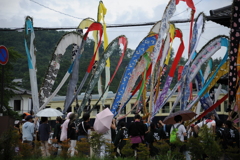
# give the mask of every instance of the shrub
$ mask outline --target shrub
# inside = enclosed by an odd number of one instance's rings
[[[218,159],[222,156],[221,148],[218,142],[215,137],[214,133],[210,130],[212,129],[207,128],[207,125],[203,125],[200,129],[199,133],[199,137],[195,138],[189,138],[188,143],[188,147],[193,160],[201,159],[206,158],[211,160]]]
[[[132,143],[131,145],[130,140],[127,140],[126,144],[122,149],[122,154],[125,156],[130,158],[134,156],[134,152],[132,148],[131,149]]]
[[[77,152],[77,157],[88,157],[86,156],[90,155],[90,144],[86,138],[82,138],[80,142],[79,140],[76,145],[76,149],[78,153]]]
[[[107,153],[105,157],[107,159],[114,159],[116,154],[116,152],[114,150],[115,146],[111,143],[105,143],[106,148],[105,149],[106,154]]]
[[[203,157],[204,150],[202,145],[200,145],[200,139],[199,137],[195,138],[196,137],[192,137],[188,139],[188,144],[187,142],[188,149],[190,152],[190,154],[192,158],[192,160],[196,160],[204,158]]]
[[[18,147],[19,141],[19,135],[17,130],[12,127],[9,128],[9,129],[2,133],[1,137],[0,138],[0,157],[4,159],[15,159],[13,158],[17,156],[17,153],[15,151],[16,147]]]
[[[183,147],[185,143],[181,142],[178,138],[177,141],[173,143],[169,144],[166,141],[162,140],[156,142],[152,145],[157,149],[158,152],[156,156],[156,159],[167,160],[183,160],[184,158],[184,156],[182,152],[181,153],[181,148]]]
[[[230,159],[235,160],[239,159],[240,155],[240,148],[236,147],[234,147],[228,146],[228,147],[225,151],[225,155],[230,158]]]
[[[138,152],[137,153],[137,158],[140,160],[144,160],[149,159],[150,152],[148,147],[145,145],[147,144],[139,143],[139,147],[137,147]]]
[[[69,151],[68,153],[69,146],[70,148],[69,141],[70,140],[64,140],[66,141],[62,141],[61,146],[61,151],[59,155],[61,158],[65,160],[71,157]]]
[[[92,152],[95,154],[93,155],[99,157],[101,152],[101,146],[105,145],[105,141],[103,137],[103,134],[99,134],[96,132],[92,132],[90,137],[89,140],[90,145],[92,149]]]

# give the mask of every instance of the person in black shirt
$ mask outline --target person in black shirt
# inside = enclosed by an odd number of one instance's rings
[[[144,141],[145,131],[146,133],[145,126],[140,120],[141,120],[141,116],[138,114],[136,114],[134,118],[135,119],[134,122],[131,123],[129,127],[128,132],[130,139],[130,140],[132,144],[132,149],[134,149],[135,151],[135,157],[136,155],[136,150],[138,146],[139,146],[139,143],[145,143]]]
[[[45,156],[50,156],[49,149],[48,141],[50,133],[50,125],[48,123],[48,118],[46,117],[42,117],[41,120],[42,122],[40,126],[39,127],[39,134],[42,147],[42,154],[45,158]]]
[[[125,157],[122,153],[121,151],[124,146],[126,145],[126,141],[128,140],[128,129],[127,129],[124,121],[123,120],[120,124],[120,128],[121,127],[118,132],[114,140],[114,146],[117,148],[115,149],[119,148],[121,157]]]
[[[155,124],[152,122],[150,125],[150,132],[147,133],[145,137],[147,139],[145,139],[148,145],[150,152],[150,156],[153,157],[157,154],[158,151],[156,147],[153,146],[153,143],[158,141],[159,139],[160,141],[160,137],[158,133],[158,129],[157,129]]]
[[[232,121],[228,120],[225,123],[225,132],[226,142],[227,146],[235,147],[239,147],[239,134],[238,130],[236,130],[233,126]]]
[[[61,130],[62,118],[61,117],[57,117],[56,122],[56,126],[55,124],[54,131],[53,138],[58,140],[59,143],[60,141]]]
[[[90,119],[90,114],[88,113],[84,113],[83,118],[82,116],[83,121],[79,123],[78,128],[78,141],[81,141],[82,138],[86,138],[87,140],[88,136],[88,135],[91,129],[91,127],[89,123]]]

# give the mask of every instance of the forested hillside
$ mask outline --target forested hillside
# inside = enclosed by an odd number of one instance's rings
[[[64,31],[35,31],[35,41],[37,68],[37,75],[38,87],[40,88],[42,83],[50,61],[55,48],[58,42],[64,34],[68,33]],[[23,79],[23,87],[30,90],[29,74],[27,58],[24,45],[24,32],[8,31],[0,31],[0,45],[3,45],[9,48],[11,47],[23,56],[14,64],[14,72],[15,78],[19,78]],[[88,39],[84,47],[84,51],[82,55],[80,60],[79,77],[79,83],[80,83],[86,71],[88,65],[93,54],[94,44],[94,40]],[[66,51],[61,61],[61,66],[53,89],[55,89],[67,71],[71,63],[71,54],[72,46],[69,46]],[[119,83],[123,74],[125,68],[130,60],[126,55],[133,51],[131,49],[127,49],[127,53],[126,53],[122,63],[117,74],[114,79],[110,87],[110,90],[116,92]],[[110,59],[111,63],[111,73],[113,73],[115,69],[119,59],[118,52],[120,51],[116,50],[113,55]],[[65,95],[66,93],[68,81],[67,81],[58,94],[61,95]],[[102,44],[99,51],[100,55],[103,53],[103,49]],[[82,91],[85,91],[87,84],[87,82],[84,86]],[[97,93],[97,89],[95,89],[93,93]],[[103,80],[103,86],[105,81]]]
[[[35,31],[35,41],[37,64],[37,75],[38,87],[40,88],[44,77],[46,72],[53,53],[56,46],[61,37],[67,33],[64,31]],[[4,45],[8,48],[13,47],[14,51],[15,50],[22,55],[21,59],[14,63],[14,72],[15,78],[19,78],[23,79],[23,85],[22,87],[30,90],[29,74],[27,58],[24,45],[24,32],[8,31],[0,31],[0,45]],[[93,54],[94,40],[88,39],[84,47],[84,51],[81,57],[80,62],[79,80],[78,85],[79,85],[86,71],[88,65]],[[69,46],[67,49],[65,54],[62,59],[61,65],[53,90],[56,88],[65,74],[71,63],[71,52],[72,46]],[[116,92],[125,69],[130,59],[127,54],[134,52],[129,48],[126,53],[118,72],[110,86],[110,91]],[[113,73],[119,60],[119,55],[118,57],[119,50],[116,50],[111,58],[110,57],[111,63],[111,73]],[[68,80],[59,92],[58,95],[66,95]],[[177,81],[177,71],[176,71],[171,87],[175,85]],[[172,57],[170,61],[169,66],[166,73],[167,73],[171,65],[174,55],[174,52],[171,53]],[[186,61],[183,57],[178,65],[184,65]],[[214,62],[215,65],[219,63],[220,59],[215,59]],[[86,90],[87,83],[83,86],[82,93]],[[103,51],[102,45],[100,49],[100,55]],[[97,85],[96,87],[93,93],[97,93]],[[164,75],[163,78],[162,86],[164,83]],[[103,84],[104,86],[104,75],[103,77]]]

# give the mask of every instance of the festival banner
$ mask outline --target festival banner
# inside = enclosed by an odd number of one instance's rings
[[[159,96],[155,105],[156,107],[155,106],[152,116],[153,118],[161,108],[157,106],[161,106],[161,104],[162,104],[167,93],[171,83],[176,69],[179,62],[181,58],[185,47],[183,41],[182,36],[183,38],[181,30],[177,29],[176,31],[175,29],[175,37],[181,38],[180,39],[181,43],[177,52],[176,57],[175,57],[170,70],[167,78],[162,90],[161,94]]]
[[[96,56],[96,50],[90,62],[86,72],[84,76],[82,81],[81,81],[80,85],[77,90],[74,96],[73,86],[71,89],[69,87],[69,89],[73,91],[70,92],[69,90],[69,96],[65,98],[67,99],[65,101],[66,105],[64,107],[63,113],[65,113],[70,106],[74,100],[75,95],[78,95],[80,92],[82,88],[85,83],[87,78],[93,67],[95,58]],[[95,22],[91,24],[91,25],[86,32],[83,37],[82,41],[83,45],[87,39],[88,35],[89,32],[92,31],[98,30],[99,32],[100,41],[99,41],[97,49],[98,48],[99,48],[101,43],[102,33],[102,25],[99,23]],[[70,80],[69,83],[72,83],[72,84],[70,84],[74,86],[74,90],[75,90],[76,84],[73,84]],[[73,79],[72,80],[75,83],[77,83],[77,81]]]
[[[120,85],[113,103],[111,109],[112,113],[115,115],[117,114],[117,110],[119,105],[122,98],[123,93],[124,93],[128,82],[131,76],[133,70],[136,65],[138,60],[149,48],[151,46],[155,45],[156,39],[156,35],[150,35],[143,39],[134,52],[132,57],[127,67],[120,83]]]
[[[31,92],[33,105],[33,109],[34,113],[37,113],[39,109],[39,103],[38,90],[37,81],[36,70],[37,72],[36,63],[36,59],[34,42],[35,36],[33,25],[33,20],[31,17],[27,16],[25,20],[25,39],[24,39],[26,54],[27,54],[29,73],[30,78]],[[28,49],[27,40],[26,40],[29,34],[30,34],[30,50]]]
[[[203,94],[210,84],[216,75],[217,75],[218,71],[227,60],[228,56],[228,48],[227,51],[225,55],[215,71],[212,75],[204,85],[202,89],[198,92],[197,96],[193,99],[193,101],[189,103],[185,110],[187,110],[191,109],[191,108],[198,100]],[[225,44],[224,44],[222,45],[227,45]],[[227,48],[229,47],[227,46],[226,46]]]
[[[197,46],[202,33],[203,33],[204,24],[205,20],[204,15],[202,12],[197,18],[195,23],[194,26],[192,38],[191,43],[191,49],[192,49],[190,58],[188,60],[184,66],[182,71],[181,78],[174,87],[165,99],[163,103],[159,106],[157,107],[161,108],[165,105],[170,97],[175,93],[177,89],[180,89],[179,93],[175,101],[175,102],[172,107],[172,111],[178,103],[182,96],[183,90],[184,92],[183,86],[184,88],[183,82],[184,82],[189,69],[190,63],[196,56],[197,55],[195,51],[195,50]],[[201,29],[201,31],[199,35],[198,34],[198,30]],[[188,91],[189,93],[189,90]]]
[[[78,112],[80,115],[86,105],[87,102],[90,97],[91,93],[99,79],[106,65],[106,60],[114,54],[114,51],[118,46],[119,48],[121,43],[124,47],[121,54],[120,53],[120,58],[117,66],[114,73],[112,78],[111,79],[108,84],[109,84],[111,83],[116,73],[117,72],[120,65],[125,54],[127,47],[127,39],[126,37],[122,35],[114,39],[108,46],[104,51],[104,52],[100,58],[99,62],[95,71],[93,75],[93,77],[91,77],[90,81],[87,87],[84,97],[80,106],[80,111]],[[108,87],[110,85],[106,86]],[[104,94],[103,92],[102,95]]]
[[[40,110],[44,108],[52,99],[58,92],[64,84],[72,72],[73,65],[75,60],[76,54],[78,52],[79,46],[82,42],[82,37],[79,33],[75,32],[69,32],[61,37],[61,38],[57,44],[57,46],[54,51],[53,54],[52,59],[50,63],[46,74],[44,80],[40,89],[39,95],[41,107],[39,108]],[[61,65],[60,64],[62,56],[64,55],[67,47],[72,44],[73,44],[72,55],[72,62],[68,70],[63,78],[53,93],[51,93],[52,87],[53,87],[59,71]]]
[[[140,96],[143,91],[145,85],[145,81],[146,77],[150,75],[151,74],[147,74],[147,71],[150,66],[150,61],[151,61],[149,57],[147,51],[141,58],[141,60],[139,61],[134,69],[132,74],[127,85],[126,89],[124,93],[121,102],[120,100],[121,105],[119,106],[118,113],[125,107],[126,103],[131,95],[132,90],[139,76],[144,72],[144,75],[141,82],[140,81],[141,85],[140,90],[138,94],[137,100],[135,101],[139,101],[140,100]]]

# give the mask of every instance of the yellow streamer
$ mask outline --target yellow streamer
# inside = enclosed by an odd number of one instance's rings
[[[88,28],[94,21],[95,23],[95,20],[91,18],[87,18],[83,20],[82,20],[77,28],[84,29]]]
[[[103,26],[104,42],[104,50],[107,48],[108,44],[108,39],[106,29],[106,24],[104,18],[107,12],[107,10],[103,3],[102,2],[102,1],[99,2],[98,15],[98,22],[102,22],[101,21],[103,22]],[[106,62],[106,66],[109,67],[110,67],[110,62],[109,57]]]
[[[170,47],[170,48],[166,57],[165,64],[168,65],[170,59],[170,55],[172,50],[173,40],[175,36],[175,26],[172,24],[170,24],[169,31],[171,40],[172,40]]]

